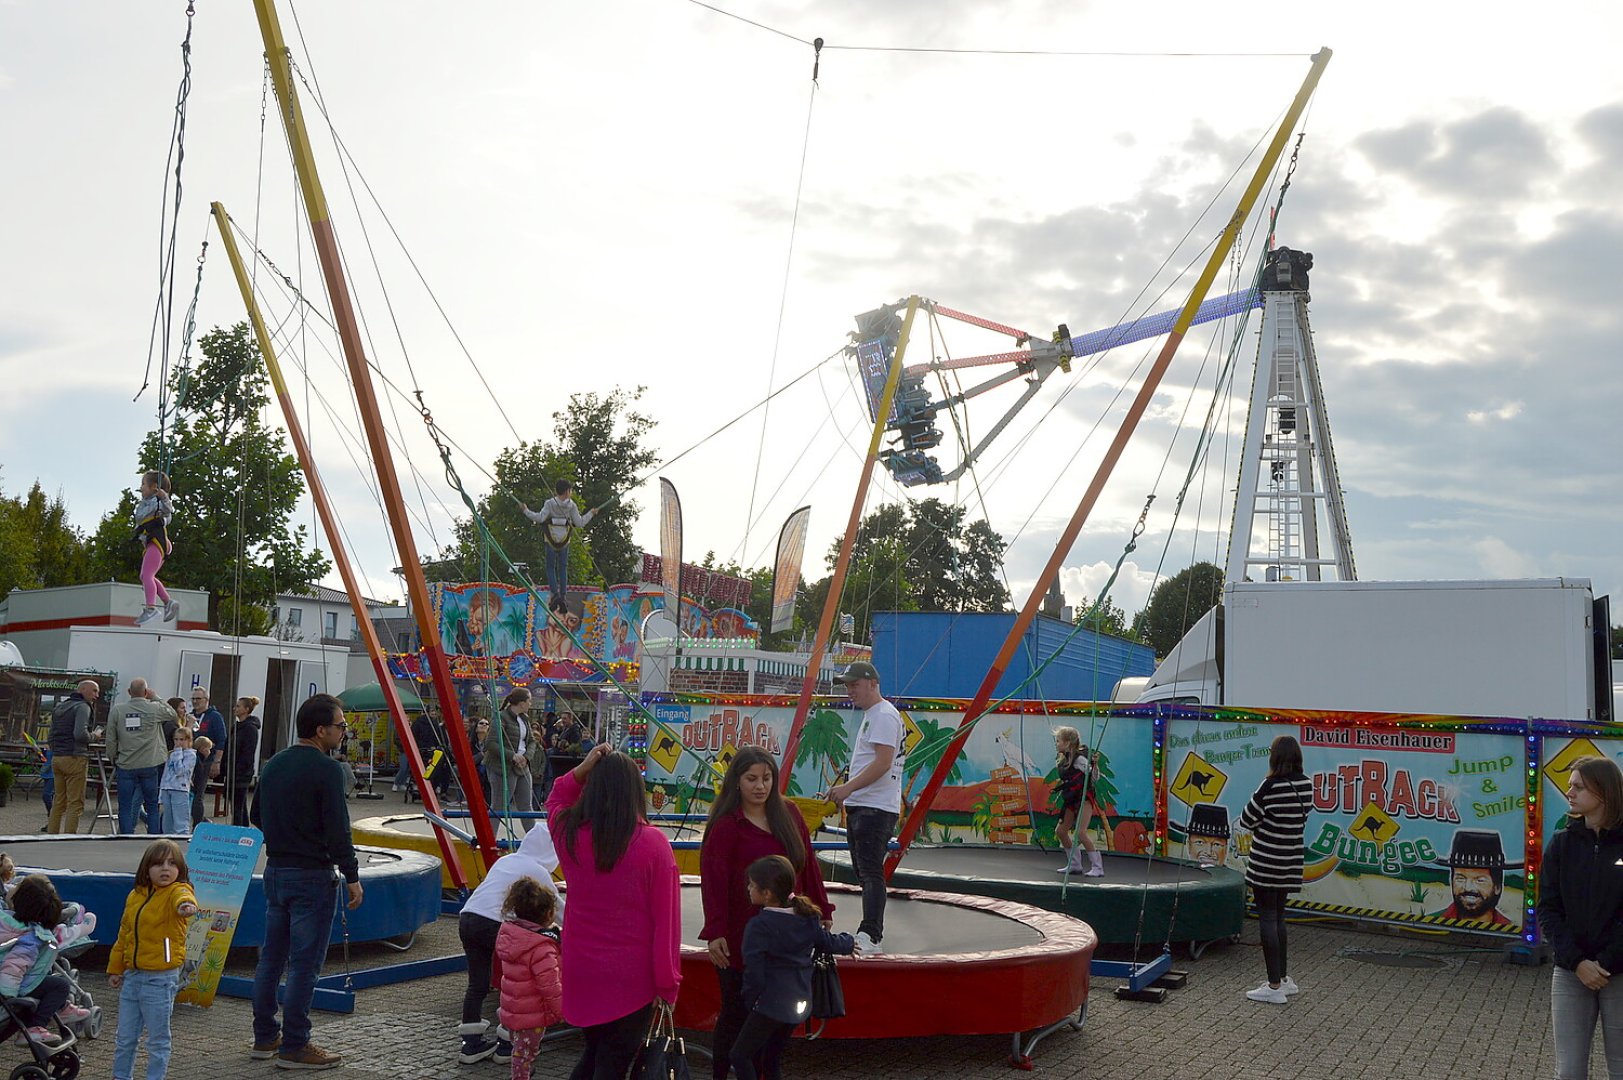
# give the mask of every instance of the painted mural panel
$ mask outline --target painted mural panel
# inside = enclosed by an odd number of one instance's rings
[[[1306,831],[1305,889],[1292,898],[1294,906],[1324,912],[1507,934],[1519,932],[1523,921],[1526,799],[1524,741],[1520,736],[1422,729],[1398,730],[1349,725],[1255,723],[1204,718],[1168,722],[1165,761],[1170,854],[1243,867],[1250,839],[1236,827],[1246,803],[1267,774],[1270,745],[1277,735],[1292,734],[1302,743],[1305,769],[1313,784],[1313,803]]]
[[[1147,851],[1154,813],[1149,720],[1123,717],[1049,716],[991,713],[976,725],[935,801],[922,839],[926,842],[967,842],[1052,843],[1056,818],[1049,797],[1057,778],[1052,729],[1062,723],[1077,727],[1085,743],[1100,750],[1101,766],[1098,799],[1104,813],[1093,823],[1104,846],[1114,850]],[[745,699],[735,702],[655,702],[650,706],[656,721],[649,735],[647,776],[662,807],[710,798],[707,789],[732,755],[745,746],[760,746],[780,760],[794,714],[792,704]],[[844,777],[861,714],[853,708],[817,704],[808,717],[790,774],[790,794],[809,797],[826,789]],[[898,702],[905,728],[904,799],[910,803],[922,790],[963,717],[962,710]]]

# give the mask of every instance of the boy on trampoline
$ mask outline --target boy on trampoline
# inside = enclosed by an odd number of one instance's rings
[[[1060,818],[1055,831],[1056,838],[1067,856],[1065,865],[1058,869],[1063,873],[1083,872],[1080,856],[1085,849],[1090,864],[1084,876],[1097,877],[1104,875],[1101,853],[1097,850],[1089,829],[1093,815],[1099,809],[1094,795],[1099,773],[1097,755],[1083,747],[1079,732],[1073,727],[1064,726],[1054,729],[1058,779],[1052,797],[1060,803]],[[1081,846],[1072,846],[1071,828],[1077,825],[1080,814],[1080,824],[1076,831]]]

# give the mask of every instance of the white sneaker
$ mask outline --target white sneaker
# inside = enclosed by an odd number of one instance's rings
[[[865,932],[860,931],[853,936],[860,955],[864,957],[882,955],[884,951],[880,943],[876,942]]]
[[[147,607],[134,619],[134,625],[138,626],[142,626],[157,617],[159,613],[159,609],[155,607]]]
[[[1288,996],[1294,996],[1300,992],[1300,988],[1296,982],[1291,977],[1287,976],[1282,980],[1280,989]]]
[[[1246,996],[1251,1000],[1264,1003],[1277,1004],[1286,1004],[1288,1000],[1286,992],[1283,987],[1275,989],[1265,982],[1257,988],[1247,991]]]

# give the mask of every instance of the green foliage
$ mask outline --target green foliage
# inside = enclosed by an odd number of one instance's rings
[[[906,786],[904,792],[904,799],[910,798],[915,784],[921,777],[926,778],[933,773],[953,736],[953,730],[945,729],[936,719],[915,713],[912,718],[919,729],[922,737],[906,760]],[[944,780],[944,784],[962,783],[962,774],[959,764],[962,755],[957,755]]]
[[[916,503],[883,505],[863,519],[854,542],[841,610],[856,617],[855,642],[869,642],[873,611],[1007,611],[1011,598],[1000,577],[1002,556],[1007,544],[984,520],[969,522],[967,509],[930,498]],[[832,575],[807,589],[802,608],[806,621],[814,626],[821,613]],[[837,537],[827,555],[826,564],[831,571],[837,560],[840,542]]]
[[[1611,629],[1611,640],[1612,644],[1611,659],[1616,660],[1623,660],[1623,626],[1613,626]]]
[[[1134,623],[1133,632],[1139,639],[1151,645],[1158,657],[1166,656],[1195,622],[1222,599],[1223,570],[1210,562],[1200,562],[1159,583],[1153,591],[1146,606]]]
[[[1095,632],[1126,638],[1134,637],[1133,631],[1129,629],[1125,612],[1107,596],[1098,611],[1090,613],[1092,601],[1086,600],[1077,615],[1076,620]]]
[[[522,515],[520,500],[538,512],[560,478],[575,483],[574,500],[582,513],[618,497],[619,501],[601,510],[585,528],[576,532],[570,548],[569,579],[572,584],[611,585],[635,580],[640,570],[641,548],[631,537],[640,507],[630,499],[632,484],[657,461],[657,453],[643,444],[656,421],[632,408],[644,391],[640,386],[632,391],[617,388],[604,397],[591,392],[572,394],[567,409],[553,413],[553,438],[543,442],[523,442],[502,452],[494,462],[495,488],[475,504],[494,538],[514,562],[527,564],[527,576],[544,589],[545,541],[541,527]],[[461,519],[455,528],[455,538],[425,570],[431,581],[474,581],[486,576],[491,580],[508,580],[511,576],[497,557],[486,552],[482,536],[472,519]]]
[[[8,792],[15,782],[15,772],[13,768],[10,764],[4,762],[0,762],[0,792]]]
[[[0,498],[0,597],[16,588],[32,589],[84,583],[89,580],[90,560],[86,539],[81,532],[68,523],[66,509],[60,494],[49,500],[36,480],[25,497]]]
[[[990,792],[983,792],[972,805],[971,831],[989,841],[993,823],[1000,809],[997,801]]]
[[[215,328],[198,340],[202,358],[184,380],[178,372],[171,383],[181,412],[169,433],[168,455],[176,515],[168,533],[174,546],[161,575],[166,584],[210,591],[209,626],[222,632],[263,632],[270,627],[268,612],[278,592],[306,592],[330,570],[329,559],[310,547],[307,528],[292,521],[305,485],[297,460],[288,452],[284,431],[266,426],[260,416],[270,402],[266,369],[246,322],[227,329]],[[102,519],[91,544],[93,566],[99,577],[138,581],[140,550],[131,533],[135,493],[126,489],[117,507]],[[156,431],[146,436],[138,453],[137,472],[158,467],[165,449]],[[240,594],[241,604],[225,603]]]

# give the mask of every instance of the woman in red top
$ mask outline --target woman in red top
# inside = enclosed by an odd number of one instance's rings
[[[612,752],[606,743],[594,747],[577,768],[558,778],[547,800],[548,822],[568,889],[561,946],[564,1019],[582,1029],[586,1045],[571,1080],[623,1080],[648,1031],[654,1010],[674,1008],[680,981],[680,883],[670,839],[646,822],[644,781],[636,763],[625,754]]]
[[[747,896],[747,867],[760,858],[773,855],[786,857],[796,871],[794,892],[813,901],[822,909],[825,929],[831,925],[833,914],[802,815],[779,794],[777,763],[769,753],[757,747],[745,747],[733,758],[711,811],[701,850],[701,887],[705,923],[698,937],[707,941],[711,960],[717,969],[722,1001],[713,1034],[713,1073],[716,1080],[726,1080],[730,1051],[749,1012],[742,1000],[743,970],[742,941],[746,924],[761,911]]]

